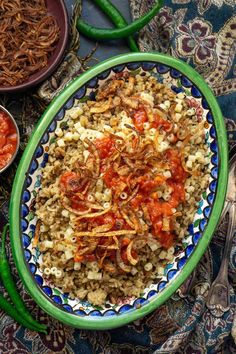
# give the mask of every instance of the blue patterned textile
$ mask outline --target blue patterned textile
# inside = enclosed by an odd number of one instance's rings
[[[144,318],[119,329],[107,331],[90,331],[74,329],[57,322],[42,311],[34,302],[25,291],[14,266],[9,244],[9,256],[16,282],[23,299],[34,316],[49,325],[49,332],[47,336],[26,329],[18,325],[0,310],[0,353],[15,354],[51,354],[55,353],[66,354],[145,354],[155,353],[182,354],[225,354],[236,353],[236,317],[235,313],[236,299],[236,239],[232,248],[229,267],[229,277],[231,285],[230,310],[219,318],[214,317],[205,306],[207,296],[209,288],[219,269],[226,235],[227,218],[222,221],[217,229],[210,245],[197,268],[191,291],[187,297],[184,296],[184,288],[189,284],[184,284],[173,297],[158,309]],[[236,46],[236,5],[235,0],[166,0],[165,5],[158,15],[141,33],[139,39],[139,46],[142,51],[157,51],[170,54],[186,61],[202,74],[215,93],[223,112],[228,132],[228,140],[230,149],[236,150],[236,60],[235,56]],[[0,102],[12,111],[16,117],[20,128],[22,140],[21,152],[24,150],[28,137],[41,109],[33,96],[18,96],[12,97],[0,95]],[[16,161],[8,172],[0,177],[0,230],[6,221],[10,188],[18,161]],[[131,11],[134,18],[141,16],[152,6],[155,0],[130,0]],[[69,5],[73,1],[65,0]]]

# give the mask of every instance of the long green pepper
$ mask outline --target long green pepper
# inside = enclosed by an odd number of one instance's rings
[[[152,19],[159,11],[163,4],[163,0],[157,0],[157,2],[150,11],[135,21],[125,27],[116,29],[103,28],[99,28],[92,26],[85,22],[80,18],[77,21],[77,28],[81,33],[89,38],[97,40],[107,40],[127,38],[127,37],[132,35],[141,29],[152,20]]]
[[[1,310],[2,310],[17,322],[27,328],[34,331],[41,332],[47,334],[47,331],[44,329],[40,329],[36,328],[33,324],[30,323],[22,317],[22,315],[17,311],[15,307],[13,307],[11,303],[9,303],[0,293],[0,306]]]
[[[118,28],[123,28],[129,24],[127,22],[121,13],[119,11],[110,1],[111,0],[94,0],[94,2],[111,20]],[[139,49],[133,37],[131,36],[127,36],[127,41],[132,52],[139,52]]]
[[[3,284],[16,308],[12,307],[12,313],[9,308],[11,305],[3,298],[5,297],[0,297],[0,308],[2,304],[6,308],[6,312],[11,316],[18,322],[27,327],[34,330],[46,333],[47,326],[43,324],[38,323],[31,315],[25,305],[19,293],[12,276],[9,264],[7,258],[5,246],[6,236],[9,224],[5,224],[2,235],[2,244],[0,252],[0,277],[3,283]],[[8,307],[7,302],[9,305]]]

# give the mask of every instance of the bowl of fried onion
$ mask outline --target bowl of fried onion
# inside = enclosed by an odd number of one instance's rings
[[[43,0],[31,1],[22,0],[20,1],[13,0],[5,1],[1,6],[0,43],[1,41],[0,52],[0,66],[1,70],[0,85],[0,92],[11,92],[22,91],[40,83],[48,77],[56,68],[62,59],[66,47],[69,31],[67,11],[63,0]]]

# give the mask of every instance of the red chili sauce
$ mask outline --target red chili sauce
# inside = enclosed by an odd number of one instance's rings
[[[18,140],[16,127],[7,113],[3,111],[0,111],[0,170],[6,166],[11,159],[15,152],[17,148],[17,142]]]

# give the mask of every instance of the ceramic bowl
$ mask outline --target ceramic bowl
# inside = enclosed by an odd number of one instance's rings
[[[46,0],[46,5],[48,10],[48,14],[53,15],[57,21],[57,23],[60,29],[60,36],[55,49],[48,61],[48,65],[42,69],[33,74],[25,81],[18,85],[6,87],[0,86],[0,93],[9,92],[16,92],[23,91],[38,84],[50,76],[55,70],[60,63],[63,57],[66,47],[68,39],[69,31],[69,21],[66,6],[63,0]]]
[[[15,128],[15,132],[17,136],[17,142],[16,146],[15,151],[11,158],[6,165],[2,168],[0,168],[0,174],[2,173],[11,165],[15,158],[18,152],[20,143],[20,135],[19,130],[17,124],[15,120],[9,111],[4,107],[0,105],[0,113],[1,111],[6,113],[8,117],[12,122]]]
[[[167,300],[180,286],[191,273],[196,266],[210,241],[222,210],[226,191],[228,171],[226,132],[221,112],[212,92],[198,73],[185,63],[165,55],[146,53],[137,53],[118,56],[110,59],[94,67],[74,80],[51,104],[42,117],[25,151],[17,172],[12,193],[10,213],[11,240],[14,257],[18,270],[23,281],[30,294],[42,309],[57,319],[69,325],[81,328],[92,329],[110,329],[126,324],[151,312]],[[65,119],[65,114],[74,104],[75,100],[84,100],[88,97],[93,98],[95,90],[113,74],[124,70],[140,72],[147,71],[159,81],[168,84],[174,92],[185,92],[188,98],[193,100],[194,104],[201,108],[203,113],[203,119],[207,122],[206,137],[210,159],[210,176],[208,188],[203,193],[193,220],[188,229],[188,235],[184,238],[182,248],[176,247],[174,261],[166,266],[164,275],[156,280],[156,282],[144,290],[140,297],[122,299],[116,304],[107,303],[102,307],[94,307],[89,302],[76,299],[70,299],[67,294],[47,282],[39,268],[41,261],[40,251],[32,247],[34,236],[36,220],[33,210],[34,201],[41,184],[41,170],[48,161],[48,147],[55,139],[55,130]]]

